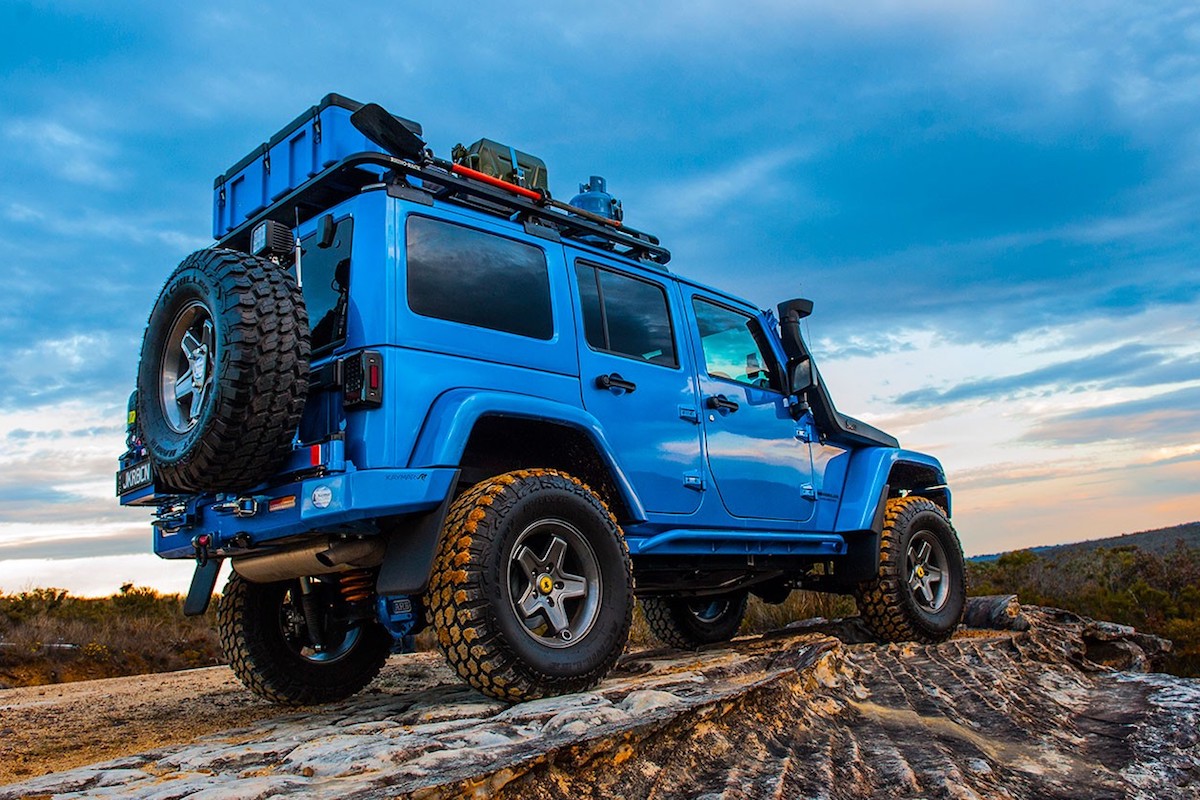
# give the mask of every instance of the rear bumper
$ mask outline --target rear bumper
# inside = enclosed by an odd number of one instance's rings
[[[155,522],[154,552],[162,558],[191,558],[196,556],[192,540],[199,534],[211,535],[210,555],[227,555],[232,547],[243,553],[246,545],[254,547],[289,537],[310,533],[376,532],[363,522],[379,517],[403,515],[427,511],[439,506],[452,490],[457,470],[452,468],[386,469],[354,470],[301,480],[248,496],[253,503],[242,502],[241,515],[222,508],[231,506],[229,499],[205,495],[190,498]]]

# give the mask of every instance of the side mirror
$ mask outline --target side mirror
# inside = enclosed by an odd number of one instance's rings
[[[814,387],[814,378],[811,358],[806,357],[789,361],[788,368],[789,390],[794,394],[802,394]]]

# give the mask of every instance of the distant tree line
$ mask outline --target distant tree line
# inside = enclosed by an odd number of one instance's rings
[[[1022,603],[1056,607],[1094,618],[1133,626],[1140,631],[1171,639],[1175,647],[1166,664],[1167,671],[1183,676],[1200,677],[1200,548],[1190,547],[1180,540],[1170,549],[1152,550],[1129,544],[1109,547],[1061,548],[1037,553],[1025,550],[1006,553],[991,561],[968,562],[969,592],[974,595],[1016,593]]]

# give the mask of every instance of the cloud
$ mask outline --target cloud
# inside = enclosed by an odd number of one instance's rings
[[[67,182],[86,187],[113,188],[119,184],[123,174],[113,163],[117,160],[112,148],[106,141],[72,130],[60,121],[44,119],[16,119],[4,125],[3,132],[9,146],[35,162],[50,173]]]
[[[123,387],[114,381],[114,376],[132,372],[132,363],[136,358],[137,351],[130,341],[116,342],[107,332],[98,331],[90,333],[78,333],[62,339],[46,339],[11,349],[0,364],[0,409],[41,407],[66,401],[93,399],[107,405],[117,402],[122,393],[127,397],[133,387],[130,383]]]
[[[162,592],[186,594],[193,570],[193,563],[188,561],[169,561],[144,553],[140,555],[106,555],[57,559],[25,558],[0,561],[0,592],[14,594],[27,589],[42,587],[66,588],[75,596],[107,596],[117,592],[122,584],[132,582],[139,586],[147,586]]]
[[[982,399],[1002,399],[1017,395],[1049,390],[1058,392],[1127,387],[1145,387],[1200,379],[1200,353],[1177,354],[1163,348],[1139,343],[1128,343],[1107,351],[1065,361],[1060,361],[1019,374],[967,381],[946,389],[920,389],[901,394],[895,401],[904,404],[928,406]]]
[[[152,531],[148,523],[141,526],[132,526],[128,524],[95,524],[87,535],[32,536],[25,538],[17,537],[0,524],[0,563],[15,559],[42,559],[57,560],[78,558],[82,553],[90,556],[133,555],[150,553]]]
[[[814,352],[822,363],[853,358],[870,358],[904,352],[913,352],[918,348],[907,335],[896,332],[889,332],[873,338],[855,335],[844,336],[836,339],[825,336],[813,345]]]
[[[1155,448],[1168,447],[1167,460],[1176,460],[1182,454],[1176,451],[1180,446],[1200,453],[1200,386],[1194,386],[1127,402],[1108,404],[1047,418],[1037,423],[1022,437],[1024,441],[1060,445],[1073,445],[1106,441],[1123,441],[1140,442],[1141,446],[1129,455],[1133,461]]]

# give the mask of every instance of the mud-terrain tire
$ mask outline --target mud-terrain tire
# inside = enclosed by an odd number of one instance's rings
[[[961,545],[954,529],[944,511],[932,501],[920,496],[888,499],[881,545],[879,573],[873,580],[858,585],[855,595],[862,621],[882,641],[935,643],[949,639],[961,620],[966,601],[965,568]]]
[[[519,701],[585,690],[597,684],[614,666],[627,641],[634,601],[631,562],[622,532],[603,501],[586,484],[563,472],[544,469],[529,469],[502,474],[476,484],[456,500],[448,513],[425,602],[440,648],[459,675],[477,690],[496,699]]]
[[[139,365],[137,421],[159,484],[183,491],[236,491],[253,486],[272,474],[289,452],[307,392],[309,333],[304,301],[291,271],[264,259],[232,250],[206,249],[187,256],[165,283],[146,326]]]
[[[270,583],[251,583],[235,573],[230,576],[218,609],[218,632],[225,655],[234,673],[255,694],[269,701],[287,705],[306,705],[332,702],[350,697],[368,684],[378,674],[391,651],[392,637],[380,624],[370,620],[343,625],[341,630],[326,631],[328,650],[324,653],[314,653],[296,633],[303,615],[299,600],[299,580]]]
[[[718,596],[695,598],[663,597],[646,597],[642,599],[642,606],[648,626],[655,637],[668,646],[681,649],[694,649],[704,645],[727,642],[736,635],[744,617],[747,605],[747,593],[743,591]]]

